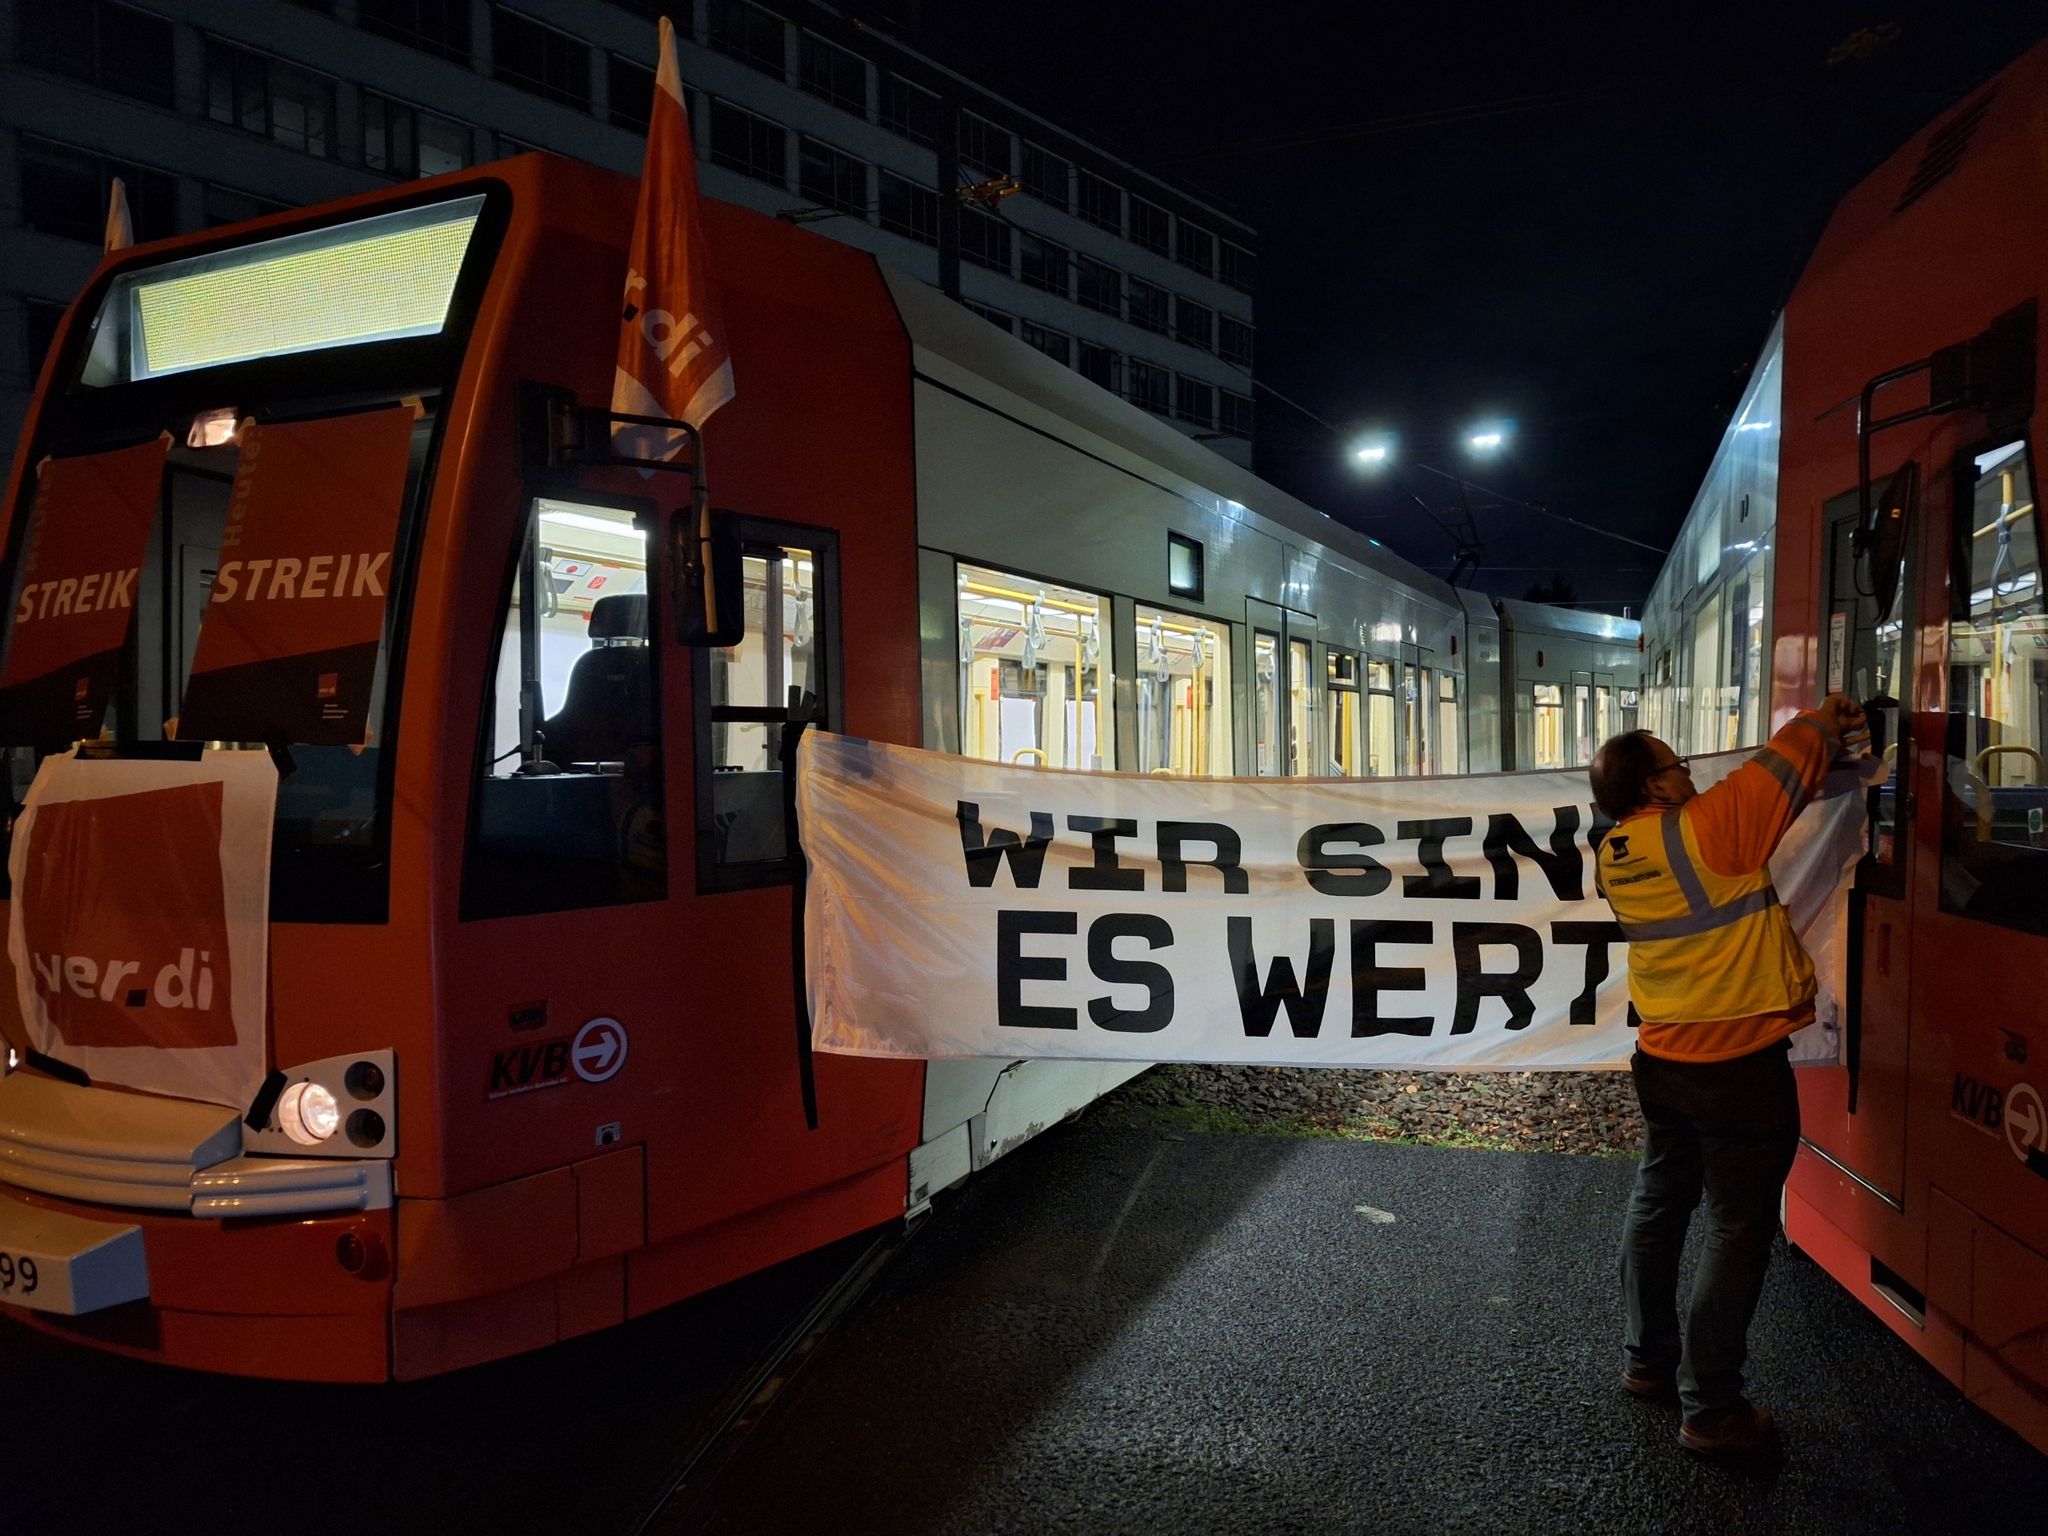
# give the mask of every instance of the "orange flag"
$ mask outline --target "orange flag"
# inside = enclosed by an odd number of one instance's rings
[[[699,210],[697,179],[672,25],[665,16],[659,22],[659,64],[626,282],[612,404],[614,412],[679,419],[698,427],[735,393],[731,356],[724,338]],[[667,458],[680,448],[682,437],[653,427],[615,426],[614,448],[632,457]]]

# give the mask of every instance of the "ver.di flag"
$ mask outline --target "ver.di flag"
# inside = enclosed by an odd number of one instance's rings
[[[1626,944],[1592,878],[1601,826],[1583,770],[1378,781],[1175,778],[1030,769],[811,732],[800,745],[796,799],[808,876],[804,943],[813,1046],[822,1051],[881,1057],[1051,1058],[1456,1069],[1587,1069],[1625,1066],[1635,1042],[1626,993]],[[1846,878],[1862,851],[1865,822],[1859,772],[1843,768],[1796,823],[1771,863],[1778,889],[1820,979],[1816,1022],[1795,1041],[1795,1060],[1836,1061],[1847,947]],[[1735,769],[1744,753],[1692,758],[1702,789]]]
[[[695,165],[672,25],[665,16],[659,20],[659,62],[625,286],[612,404],[613,412],[684,421],[697,428],[735,393],[731,356],[724,337],[699,207]],[[614,428],[614,447],[627,457],[668,458],[681,447],[681,435],[660,428],[622,424]]]

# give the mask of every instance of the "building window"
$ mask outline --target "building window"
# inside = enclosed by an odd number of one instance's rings
[[[866,163],[806,135],[799,137],[800,188],[802,195],[817,205],[864,217],[869,205]]]
[[[1252,326],[1228,316],[1218,315],[1217,320],[1217,353],[1224,360],[1248,369],[1252,366]]]
[[[1123,229],[1123,194],[1116,185],[1090,172],[1078,171],[1076,182],[1078,196],[1077,209],[1080,217],[1101,228],[1120,235]]]
[[[1243,247],[1223,241],[1220,247],[1221,264],[1219,270],[1220,279],[1226,284],[1241,291],[1249,293],[1253,291],[1255,278],[1255,263],[1253,253]]]
[[[895,74],[881,75],[879,120],[883,127],[926,146],[935,146],[938,140],[939,116],[939,98],[933,93],[912,84]]]
[[[1130,199],[1130,238],[1144,248],[1162,256],[1171,256],[1169,216],[1165,210],[1133,194]]]
[[[1167,369],[1133,358],[1128,363],[1129,390],[1128,399],[1146,409],[1162,415],[1169,413],[1171,375]]]
[[[938,245],[938,200],[935,192],[887,170],[881,170],[879,174],[879,217],[883,228],[930,246]]]
[[[52,348],[66,308],[63,304],[24,298],[22,302],[25,349],[25,378],[32,382],[37,378],[48,354]]]
[[[1176,381],[1175,414],[1183,421],[1206,427],[1214,424],[1214,385],[1181,374]]]
[[[1006,274],[1010,273],[1012,264],[1012,227],[995,218],[972,210],[962,209],[960,221],[960,242],[962,259]]]
[[[581,111],[590,106],[591,59],[589,45],[524,15],[501,6],[493,8],[493,71],[496,79]]]
[[[210,118],[310,154],[325,157],[332,153],[335,88],[333,80],[268,57],[208,39],[206,53],[207,109]]]
[[[1027,141],[1022,150],[1022,183],[1025,190],[1062,211],[1070,208],[1070,183],[1073,167],[1069,161]]]
[[[1077,370],[1082,376],[1103,389],[1120,394],[1122,390],[1122,358],[1114,349],[1081,339],[1078,344]]]
[[[783,20],[746,0],[708,0],[708,40],[713,49],[780,79],[785,78],[786,64]]]
[[[1169,295],[1167,290],[1131,275],[1126,281],[1129,304],[1128,316],[1130,323],[1142,329],[1164,335],[1170,333]]]
[[[965,307],[1007,334],[1014,334],[1015,322],[1013,317],[999,310],[973,302],[967,302]]]
[[[291,205],[215,184],[208,183],[203,188],[203,215],[205,227],[210,228],[247,221],[286,210]]]
[[[1065,247],[1027,231],[1020,235],[1020,276],[1026,284],[1058,295],[1063,298],[1068,296],[1070,289],[1069,265],[1070,255]]]
[[[1213,349],[1215,313],[1209,308],[1183,296],[1176,300],[1176,337],[1184,343],[1206,350]]]
[[[1075,260],[1076,282],[1076,300],[1084,306],[1109,315],[1121,317],[1123,277],[1118,270],[1088,256],[1078,255]]]
[[[1251,397],[1226,390],[1219,390],[1219,426],[1224,432],[1249,440],[1253,435],[1253,402]]]
[[[1181,220],[1177,230],[1176,261],[1204,274],[1214,274],[1216,238],[1211,232]]]
[[[867,64],[860,56],[806,31],[800,34],[800,81],[803,89],[848,111],[864,117],[867,111]]]
[[[987,178],[1000,178],[1011,174],[1012,152],[1012,135],[972,113],[963,112],[960,116],[959,155],[963,168]]]
[[[1072,339],[1064,333],[1037,324],[1028,320],[1019,320],[1018,336],[1024,342],[1064,366],[1072,366]]]
[[[172,27],[168,20],[104,0],[21,0],[17,13],[17,42],[21,62],[31,67],[48,70],[106,90],[165,107],[174,106]]]
[[[617,54],[609,54],[607,61],[607,110],[609,121],[616,126],[645,133],[650,124],[656,80],[655,71]]]
[[[454,61],[467,63],[471,54],[470,0],[357,0],[358,23],[363,30]]]
[[[471,131],[466,124],[367,92],[362,97],[363,161],[366,168],[404,177],[426,177],[460,169],[472,163]]]
[[[720,166],[780,187],[787,188],[787,135],[782,126],[722,100],[714,99],[711,106],[711,161]]]
[[[176,232],[176,179],[165,173],[24,137],[19,141],[20,215],[25,228],[98,246],[103,242],[112,178],[122,179],[137,241],[164,238]]]

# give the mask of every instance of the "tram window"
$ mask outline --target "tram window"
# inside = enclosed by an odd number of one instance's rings
[[[656,649],[647,570],[647,525],[631,508],[535,498],[521,533],[516,568],[501,626],[483,737],[486,746],[466,861],[462,911],[469,919],[660,898],[667,889]]]
[[[1326,689],[1330,760],[1327,772],[1340,777],[1362,777],[1368,770],[1365,754],[1364,719],[1361,704],[1359,658],[1353,653],[1331,648],[1326,653]]]
[[[988,760],[1094,770],[1114,767],[1114,682],[1107,636],[1111,625],[1110,601],[1096,594],[962,563],[957,574],[962,755]]]
[[[1377,776],[1397,773],[1393,664],[1380,660],[1369,660],[1367,666],[1368,692],[1367,743],[1367,773]]]
[[[1694,630],[1691,679],[1692,717],[1688,723],[1685,752],[1710,753],[1724,748],[1722,721],[1720,621],[1722,605],[1717,592],[1703,601],[1696,614]]]
[[[2036,506],[2027,444],[2023,439],[1968,456],[1962,463],[1953,559],[1942,889],[1943,909],[2037,933],[2048,932],[2048,780],[2043,753],[2048,739],[2048,603],[2044,603]]]
[[[1233,770],[1230,667],[1231,639],[1228,624],[1140,604],[1136,608],[1138,763],[1140,772],[1198,776],[1227,775]]]
[[[789,708],[807,694],[815,700],[813,721],[829,729],[838,729],[837,674],[838,627],[836,538],[827,531],[743,519],[745,638],[736,646],[701,653],[696,673],[698,872],[700,890],[734,889],[788,882],[796,871],[787,844],[786,802],[781,751]]]
[[[1447,672],[1439,675],[1437,701],[1437,728],[1432,757],[1432,771],[1455,774],[1463,769],[1459,701],[1459,677]]]
[[[1565,733],[1563,687],[1553,683],[1526,684],[1517,700],[1519,761],[1526,767],[1536,769],[1561,768],[1565,766]]]
[[[1319,771],[1311,766],[1313,750],[1313,698],[1310,665],[1310,646],[1307,641],[1290,639],[1288,649],[1287,699],[1289,729],[1287,743],[1288,773],[1294,776],[1310,776]]]
[[[1413,777],[1425,772],[1425,707],[1423,702],[1424,682],[1428,674],[1412,664],[1403,663],[1402,668],[1401,706],[1403,719],[1403,772]]]
[[[1594,698],[1594,727],[1591,739],[1595,749],[1618,733],[1618,722],[1614,705],[1614,690],[1610,684],[1596,684],[1593,690]]]
[[[1593,726],[1590,684],[1576,682],[1573,686],[1575,751],[1571,762],[1582,765],[1590,762],[1593,750],[1592,733]]]
[[[1912,562],[1909,549],[1903,552],[1889,612],[1879,614],[1870,572],[1859,568],[1851,541],[1859,520],[1860,494],[1853,490],[1831,499],[1823,508],[1827,555],[1825,618],[1821,643],[1824,690],[1846,692],[1861,702],[1881,696],[1903,700],[1910,692]],[[1904,842],[1898,835],[1899,788],[1898,743],[1903,717],[1899,706],[1883,710],[1882,731],[1894,767],[1890,777],[1871,792],[1865,857],[1856,877],[1861,889],[1897,897],[1905,896]]]
[[[1278,637],[1270,632],[1254,631],[1254,774],[1261,777],[1281,775],[1283,768]]]

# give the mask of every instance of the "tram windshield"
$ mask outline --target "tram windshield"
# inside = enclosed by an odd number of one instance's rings
[[[2048,933],[2048,773],[2044,769],[2044,745],[2048,745],[2048,600],[2044,600],[2036,503],[2027,442],[2017,441],[1973,455],[1974,494],[1958,508],[1949,650],[1950,699],[1942,897],[1946,909],[2008,925]]]
[[[182,753],[217,740],[270,747],[281,771],[273,846],[273,917],[325,921],[376,921],[385,913],[393,678],[410,562],[444,394],[457,368],[494,237],[478,239],[491,195],[480,193],[131,268],[102,284],[39,406],[4,578],[9,590],[0,708],[12,803],[19,804],[43,755],[84,737],[128,753]],[[116,615],[105,639],[103,693],[81,673],[81,661],[23,623],[88,591],[84,564],[119,567],[126,580],[96,590]],[[335,597],[354,605],[347,621],[336,621]]]

